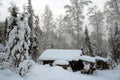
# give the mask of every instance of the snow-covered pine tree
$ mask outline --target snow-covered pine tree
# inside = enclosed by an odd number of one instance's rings
[[[117,62],[118,59],[120,59],[120,32],[118,28],[118,24],[116,23],[115,29],[114,36],[111,40],[110,43],[113,49],[112,50],[112,55],[113,59]]]
[[[17,17],[18,11],[18,7],[14,6],[16,5],[11,4],[11,8],[10,6],[9,9],[8,9],[11,14],[11,18],[10,16],[8,21],[7,19],[8,23],[6,26],[6,33],[7,31],[6,38],[6,50],[8,55],[8,59],[9,59],[11,55],[10,48],[11,46],[12,48],[13,42],[11,41],[12,44],[8,44],[9,39],[9,35],[12,30],[14,27],[15,26],[17,26]],[[11,37],[12,37],[12,36],[11,35]],[[9,41],[9,43],[10,43],[10,42]]]
[[[29,25],[31,30],[30,37],[30,42],[31,42],[30,46],[29,53],[32,59],[36,62],[37,62],[36,57],[38,57],[39,52],[38,54],[38,48],[37,44],[38,44],[36,39],[36,35],[34,29],[35,26],[36,28],[36,24],[34,27],[34,19],[33,21],[34,15],[34,9],[33,11],[31,0],[28,0],[28,6],[27,10],[30,15],[28,19],[28,25]]]
[[[84,47],[83,51],[85,55],[94,56],[93,51],[91,44],[91,41],[90,40],[88,30],[86,25],[85,33],[84,46]]]
[[[35,42],[32,42],[32,52],[31,56],[34,61],[37,62],[38,60],[39,54],[40,56],[39,52],[42,47],[40,41],[41,43],[42,30],[40,29],[39,22],[39,16],[38,16],[34,14],[34,29],[33,27],[34,32],[34,36],[33,41]]]
[[[8,55],[8,59],[12,66],[12,68],[16,68],[20,66],[18,65],[26,59],[30,59],[29,58],[28,52],[30,44],[30,39],[29,41],[31,31],[28,24],[28,19],[27,21],[28,17],[28,14],[26,13],[24,13],[18,17],[18,8],[14,5],[13,5],[9,8],[11,15],[11,17],[9,19],[9,26],[8,24],[9,29],[8,38],[6,44],[6,50]]]

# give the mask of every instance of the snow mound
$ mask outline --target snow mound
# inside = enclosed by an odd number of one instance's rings
[[[18,70],[20,75],[23,76],[25,76],[28,72],[31,67],[32,66],[36,63],[35,62],[31,60],[24,60],[21,64],[20,62],[19,69]]]
[[[120,72],[120,67],[115,70],[101,70],[103,71],[98,70],[91,75],[85,74],[81,74],[79,71],[74,73],[75,72],[72,72],[65,70],[61,67],[57,66],[51,67],[48,65],[34,65],[31,70],[29,74],[27,75],[25,80],[119,80],[120,76],[120,75],[118,75]],[[108,75],[109,73],[110,75],[110,76]]]
[[[22,68],[22,67],[26,67],[26,64],[28,66],[32,66],[35,62],[31,60],[25,60],[21,63],[20,64],[19,66]]]
[[[0,70],[0,80],[25,80],[23,78],[19,76],[20,75],[13,72],[8,69],[4,69],[6,70]]]
[[[37,65],[33,67],[35,68],[32,68],[31,73],[28,75],[26,80],[77,80],[77,78],[74,73],[71,72],[71,73],[68,71],[67,71],[60,67],[59,66],[51,67],[48,65],[44,65],[46,66],[41,65],[37,66]]]
[[[6,69],[10,67],[10,63],[8,62],[4,62],[0,64],[0,69]]]
[[[100,70],[102,71],[98,70],[96,71],[91,75],[86,74],[82,74],[78,71],[79,72],[72,72],[65,70],[62,68],[58,66],[51,67],[48,65],[40,65],[34,64],[34,67],[33,65],[30,71],[25,77],[21,77],[17,74],[13,72],[12,72],[8,69],[4,70],[0,70],[0,80],[119,80],[120,78],[120,66],[118,66],[112,70]]]

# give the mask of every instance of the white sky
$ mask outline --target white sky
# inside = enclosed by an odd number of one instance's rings
[[[60,14],[64,14],[65,12],[64,5],[69,4],[69,1],[71,0],[32,0],[33,9],[34,9],[36,14],[40,15],[43,14],[45,5],[49,5],[49,6],[52,11],[54,16],[56,17],[60,15]],[[9,5],[10,7],[10,2],[14,2],[16,5],[17,3],[17,5],[21,10],[22,12],[22,6],[27,3],[27,0],[1,0],[2,4],[2,6],[0,8],[0,20],[3,20],[1,21],[5,20],[6,16],[7,16],[9,15],[8,10]],[[96,5],[101,9],[103,9],[104,2],[108,0],[92,0],[94,5]]]

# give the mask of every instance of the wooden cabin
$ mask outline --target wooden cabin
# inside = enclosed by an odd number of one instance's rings
[[[42,65],[48,64],[52,66],[53,66],[53,64],[54,62],[59,60],[62,61],[66,61],[70,64],[66,65],[62,64],[57,64],[55,65],[61,66],[65,69],[67,69],[67,67],[71,67],[73,71],[78,71],[84,69],[84,66],[87,64],[84,64],[84,62],[88,64],[92,64],[92,67],[95,67],[95,69],[108,69],[108,66],[106,62],[107,60],[105,58],[99,57],[98,56],[94,57],[83,55],[82,56],[82,51],[80,50],[67,50],[59,49],[61,50],[57,49],[50,49],[43,52],[43,53],[39,58],[39,60],[44,64]]]
[[[40,61],[42,61],[43,65],[48,64],[52,66],[53,66],[53,62],[55,62],[57,60],[67,61],[70,63],[68,64],[72,69],[74,71],[78,71],[84,68],[84,66],[83,62],[79,59],[80,57],[81,55],[82,57],[82,51],[80,50],[67,50],[59,49],[61,50],[57,49],[50,49],[43,52],[43,53],[39,58]],[[61,65],[57,64],[60,66],[64,66],[66,65]],[[66,70],[66,67],[65,68]]]

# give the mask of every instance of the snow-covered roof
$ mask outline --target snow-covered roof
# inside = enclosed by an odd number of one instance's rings
[[[106,62],[107,60],[108,59],[98,56],[93,57],[84,55],[82,56],[80,56],[80,60],[87,61],[87,62],[91,62],[95,63],[97,59],[98,60],[101,60]]]
[[[43,54],[38,58],[41,60],[65,60],[70,61],[75,60],[75,61],[79,60],[80,56],[81,54],[82,56],[82,51],[80,50],[71,50],[57,49],[50,49],[43,52]]]
[[[80,60],[87,61],[87,62],[91,62],[95,63],[95,58],[90,56],[82,55],[84,56],[80,56]]]
[[[53,62],[53,65],[58,65],[56,64],[63,65],[68,65],[70,63],[68,61],[62,60],[57,60]]]
[[[97,60],[101,60],[106,62],[108,59],[109,58],[104,58],[99,56],[95,56],[97,57],[93,57]]]

